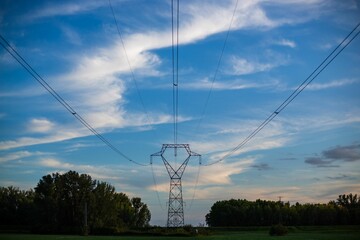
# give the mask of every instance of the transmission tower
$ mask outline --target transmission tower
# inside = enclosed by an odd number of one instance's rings
[[[189,144],[163,144],[160,152],[155,153],[151,155],[151,165],[154,157],[161,157],[168,173],[170,178],[170,186],[168,206],[168,212],[167,227],[178,227],[184,225],[184,210],[183,205],[184,205],[182,193],[182,185],[181,180],[184,172],[189,161],[192,156],[195,156],[199,158],[199,164],[201,164],[201,155],[191,151]],[[177,166],[173,167],[169,162],[174,162],[169,160],[170,157],[177,158],[179,149],[186,150],[184,157],[186,158],[178,168]],[[165,154],[167,149],[174,149],[174,154],[168,155]]]

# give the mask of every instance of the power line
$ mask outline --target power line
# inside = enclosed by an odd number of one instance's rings
[[[141,94],[131,65],[130,62],[123,39],[115,14],[114,10],[111,3],[111,0],[109,0],[109,4],[114,20],[117,30],[120,39],[125,55],[131,74],[133,82],[135,86],[139,99],[147,118],[148,124],[150,126],[152,125],[149,116],[147,109],[145,105]],[[161,203],[157,185],[157,183],[153,166],[152,162],[150,162],[151,169],[153,182],[154,184],[157,197],[158,203],[162,211],[164,211],[163,207]],[[155,131],[155,135],[157,135]],[[155,138],[158,139],[158,137]]]
[[[135,164],[142,166],[148,166],[148,164],[143,164],[136,161],[132,159],[123,153],[116,147],[106,139],[103,135],[98,132],[85,120],[55,91],[31,66],[10,44],[0,33],[1,42],[0,43],[3,47],[22,67],[42,86],[72,115],[83,125],[110,148],[115,152],[127,160]]]
[[[135,86],[138,96],[139,99],[146,116],[147,121],[149,126],[152,126],[152,122],[150,119],[148,112],[141,94],[138,85],[137,80],[136,80],[134,72],[130,62],[129,58],[122,35],[120,30],[119,25],[117,21],[113,7],[111,3],[111,0],[109,0],[109,4],[112,14],[116,27],[125,55],[129,69],[131,73],[131,78]]]
[[[190,204],[188,208],[188,210],[190,210],[193,204],[195,197],[198,185],[200,174],[201,166],[201,162],[199,162],[198,168],[197,172],[196,179],[193,191],[193,194],[191,199]]]
[[[150,163],[152,174],[153,180],[155,187],[155,189],[157,197],[158,202],[162,211],[164,211],[164,209],[161,203],[159,194],[158,190],[157,183],[154,170],[153,167],[152,160]]]
[[[215,70],[210,89],[208,93],[202,113],[195,130],[196,131],[198,130],[204,118],[211,94],[212,94],[213,87],[217,77],[222,59],[225,49],[229,35],[233,21],[234,19],[238,4],[238,0],[237,0],[235,5],[228,29],[226,35],[221,51],[217,65],[216,69]],[[194,201],[200,175],[201,165],[201,163],[199,163],[196,179],[196,182],[195,182],[193,194],[191,199],[189,208],[187,209],[191,209],[192,206]]]
[[[281,112],[309,85],[337,56],[359,35],[360,31],[353,35],[353,34],[360,25],[360,22],[356,26],[338,45],[321,63],[302,83],[298,86],[286,100],[274,111],[252,132],[239,144],[225,155],[218,160],[212,163],[204,164],[204,166],[208,166],[216,164],[224,160],[233,154],[240,149],[254,137],[259,132],[268,124]],[[351,34],[353,36],[350,38]],[[346,43],[344,42],[349,41]]]
[[[173,117],[174,121],[173,125],[174,137],[174,144],[177,144],[178,136],[178,86],[179,80],[178,80],[179,58],[179,0],[177,0],[176,13],[176,31],[175,33],[174,26],[174,0],[172,0],[171,2],[172,30],[172,69],[173,91]],[[174,41],[174,34],[176,38]]]
[[[225,49],[229,35],[233,21],[237,8],[238,4],[238,0],[237,0],[235,5],[234,9],[226,35],[221,51],[220,56],[218,61],[217,66],[215,70],[210,89],[208,93],[202,113],[199,120],[195,131],[197,131],[199,128],[205,116],[206,112],[210,97],[212,93],[213,87],[217,77],[222,59]]]
[[[177,28],[176,35],[176,121],[176,140],[175,144],[177,144],[178,138],[178,114],[179,110],[178,108],[179,88],[178,84],[179,82],[179,0],[177,0],[177,25],[176,30]]]

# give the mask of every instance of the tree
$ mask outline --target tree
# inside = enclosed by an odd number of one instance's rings
[[[263,200],[249,201],[242,199],[235,200],[235,199],[220,201],[214,203],[209,212],[205,217],[208,225],[212,227],[241,226],[268,226],[280,223],[287,225],[326,225],[349,224],[360,224],[360,201],[356,194],[344,195],[339,196],[336,202],[332,201],[326,204],[303,204],[297,203],[291,206],[289,202],[269,201]]]
[[[35,189],[35,202],[39,218],[39,225],[50,227],[50,230],[77,232],[80,230],[84,223],[83,221],[84,217],[84,207],[85,202],[89,201],[91,193],[95,185],[95,181],[93,181],[89,175],[84,174],[80,174],[74,171],[70,171],[64,174],[55,173],[55,174],[43,176]]]
[[[31,223],[33,219],[34,213],[34,209],[33,204],[34,194],[33,190],[25,191],[20,190],[12,186],[6,188],[4,187],[0,187],[0,225],[26,225]]]
[[[357,194],[354,195],[351,193],[347,195],[346,194],[340,195],[339,196],[337,199],[336,203],[342,208],[346,209],[349,215],[349,220],[350,224],[360,224],[360,196],[359,198]],[[347,212],[345,211],[343,210],[343,212]]]
[[[133,217],[132,226],[139,228],[140,227],[145,227],[149,225],[149,222],[151,218],[151,214],[146,204],[145,204],[141,202],[141,198],[135,197],[131,199],[131,202],[134,209],[134,213]]]
[[[92,192],[92,200],[90,204],[90,219],[89,223],[92,228],[117,227],[117,218],[117,210],[116,201],[115,188],[109,184],[105,182],[97,182],[96,186]]]
[[[116,193],[115,188],[111,185],[105,182],[101,182],[94,180],[88,174],[80,174],[74,171],[70,171],[64,174],[55,173],[55,174],[43,176],[35,188],[35,202],[39,218],[38,219],[39,226],[45,226],[40,231],[48,230],[51,232],[66,232],[79,233],[83,229],[85,232],[84,226],[86,217],[87,226],[90,230],[100,233],[117,231],[121,229],[133,227],[143,227],[148,225],[151,217],[150,212],[146,204],[142,203],[140,198],[133,198],[131,201],[124,193]]]

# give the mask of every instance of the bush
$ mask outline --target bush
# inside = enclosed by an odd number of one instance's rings
[[[287,234],[288,232],[288,231],[287,227],[286,227],[281,224],[279,224],[271,226],[269,233],[272,236],[282,236]]]

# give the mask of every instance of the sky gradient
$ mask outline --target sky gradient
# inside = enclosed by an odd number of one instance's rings
[[[269,116],[309,75],[360,21],[360,1],[302,0],[239,0],[231,26],[236,1],[182,0],[180,4],[179,53],[179,110],[178,143],[189,143],[192,151],[201,154],[204,165],[216,161],[235,147]],[[163,143],[173,143],[172,65],[171,46],[171,1],[120,0],[111,2],[125,48],[120,39],[108,1],[14,1],[0,0],[0,32],[21,55],[85,120],[123,153],[139,163],[149,164],[151,154],[159,152]],[[290,203],[323,202],[336,199],[339,194],[360,192],[360,37],[358,37],[282,112],[253,139],[230,157],[215,165],[200,167],[196,159],[191,159],[183,177],[183,191],[185,203],[185,223],[196,225],[205,222],[205,217],[214,201],[235,198],[277,200],[279,196]],[[116,187],[117,191],[140,197],[149,207],[152,214],[151,224],[166,225],[169,178],[161,159],[154,159],[155,185],[151,167],[133,164],[110,149],[72,116],[1,47],[0,52],[0,186],[17,186],[23,189],[33,188],[44,174],[72,170],[89,174],[95,179],[108,182]],[[227,34],[229,33],[220,64],[219,60]],[[205,104],[212,86],[212,90],[206,109]],[[183,159],[178,159],[171,164],[179,165]]]

